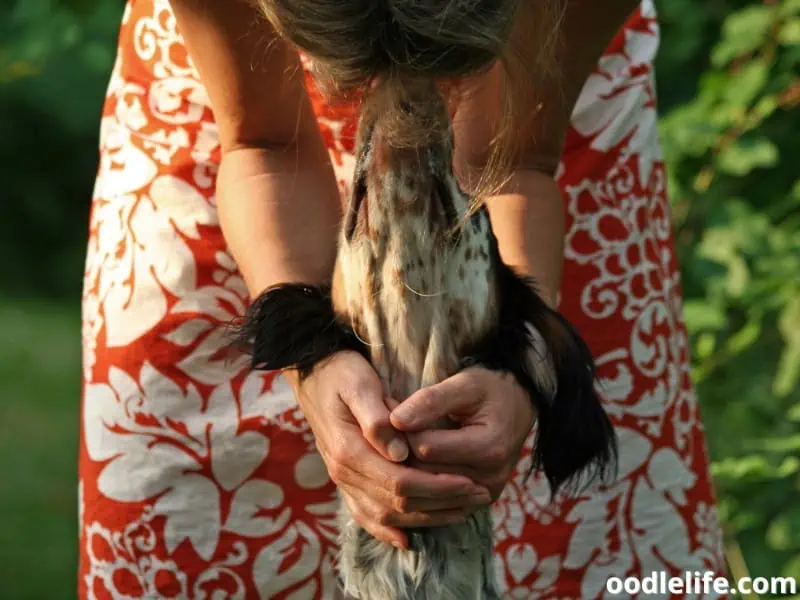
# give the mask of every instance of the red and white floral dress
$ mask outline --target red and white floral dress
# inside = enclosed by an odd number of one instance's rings
[[[333,598],[336,547],[335,494],[307,424],[285,380],[270,374],[248,374],[242,362],[231,362],[224,353],[224,326],[246,309],[247,292],[219,228],[214,192],[220,154],[216,128],[207,96],[185,49],[167,0],[129,0],[102,120],[100,165],[93,202],[83,302],[83,393],[80,462],[80,598],[311,599]],[[698,405],[690,380],[689,347],[682,317],[680,280],[673,247],[664,166],[657,137],[652,63],[659,40],[652,1],[645,0],[604,54],[576,106],[558,175],[569,223],[560,310],[581,330],[596,356],[606,407],[620,435],[621,462],[618,482],[603,491],[548,506],[544,481],[514,478],[494,508],[498,578],[508,599],[605,597],[607,578],[723,569],[720,534]],[[355,112],[333,109],[314,97],[319,122],[343,191],[351,177]]]

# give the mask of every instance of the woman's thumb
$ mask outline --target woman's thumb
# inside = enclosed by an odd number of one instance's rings
[[[386,458],[394,462],[403,462],[409,455],[410,450],[405,436],[393,427],[390,420],[390,411],[384,399],[382,387],[376,376],[374,383],[364,381],[362,385],[356,386],[354,392],[342,397],[361,429],[363,435],[376,450]]]
[[[473,386],[465,385],[466,381],[464,371],[437,384],[421,389],[413,394],[391,412],[391,422],[398,430],[414,432],[437,427],[443,420],[447,420],[451,415],[460,414],[472,407],[479,398]]]
[[[449,379],[442,382],[420,390],[412,394],[391,412],[391,424],[403,431],[419,431],[435,427],[438,422],[455,412],[457,400],[448,392],[451,386]]]

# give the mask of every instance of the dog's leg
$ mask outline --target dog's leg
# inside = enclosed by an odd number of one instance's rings
[[[420,388],[431,386],[441,382],[456,369],[458,365],[456,357],[452,355],[451,349],[446,338],[445,319],[440,306],[436,312],[432,321],[428,346],[423,365],[420,383]]]

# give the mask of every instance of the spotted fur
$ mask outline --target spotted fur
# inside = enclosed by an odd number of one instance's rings
[[[490,256],[491,230],[486,212],[480,212],[465,222],[471,199],[462,193],[451,171],[452,153],[450,138],[421,148],[395,148],[383,138],[379,120],[368,112],[362,116],[353,196],[340,239],[333,284],[333,305],[339,317],[359,334],[393,398],[401,400],[422,387],[437,383],[460,370],[460,361],[475,342],[483,338],[497,321],[497,274]],[[442,101],[441,114],[447,118]]]
[[[305,374],[337,349],[355,349],[371,360],[391,397],[401,401],[424,386],[438,383],[467,366],[476,364],[513,373],[530,395],[537,413],[537,434],[532,456],[534,468],[543,470],[554,493],[563,486],[607,475],[616,458],[616,439],[594,389],[594,365],[588,348],[574,329],[536,295],[534,282],[519,276],[502,262],[486,210],[469,215],[470,199],[460,188],[452,172],[452,132],[443,99],[437,95],[435,99],[408,109],[427,112],[419,117],[438,124],[428,143],[414,148],[396,147],[383,134],[380,115],[367,109],[361,115],[353,193],[340,237],[332,288],[312,291],[306,286],[284,285],[267,290],[251,307],[240,335],[253,352],[253,367],[272,369],[296,366]],[[490,510],[477,510],[465,524],[410,531],[411,549],[404,552],[373,538],[354,521],[343,502],[340,513],[341,545],[339,568],[344,591],[353,600],[492,600],[499,597],[494,578]]]
[[[392,397],[401,401],[422,387],[435,384],[456,373],[476,341],[485,338],[497,320],[498,300],[496,273],[490,257],[490,224],[484,211],[465,221],[471,202],[460,190],[451,172],[452,152],[450,138],[421,148],[395,148],[383,138],[379,119],[368,113],[361,118],[354,194],[341,237],[333,285],[333,304],[341,320],[350,325],[364,342],[372,362]],[[411,551],[401,551],[372,538],[353,520],[343,505],[340,522],[341,534],[340,570],[346,595],[359,600],[477,600],[499,598],[493,577],[490,515],[488,509],[478,510],[465,524],[410,532]],[[443,105],[428,106],[446,118]]]

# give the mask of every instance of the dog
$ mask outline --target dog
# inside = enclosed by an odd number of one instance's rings
[[[407,114],[430,125],[426,141],[414,147],[393,144],[380,110],[365,108],[360,116],[356,147],[356,167],[349,206],[342,224],[332,285],[321,287],[299,284],[279,284],[263,292],[249,307],[238,337],[251,355],[252,369],[298,369],[301,377],[307,376],[320,361],[340,350],[355,350],[370,360],[392,397],[401,401],[423,387],[440,382],[473,364],[512,373],[529,394],[537,416],[531,470],[542,470],[553,493],[612,471],[618,454],[614,431],[596,393],[594,364],[588,347],[573,327],[538,296],[534,281],[514,271],[502,261],[486,208],[479,208],[460,187],[453,172],[453,131],[445,99],[437,92],[404,107]],[[464,524],[409,531],[410,550],[401,550],[375,539],[356,523],[342,502],[339,571],[345,595],[356,600],[493,600],[499,598],[494,568],[490,508],[477,509]]]

